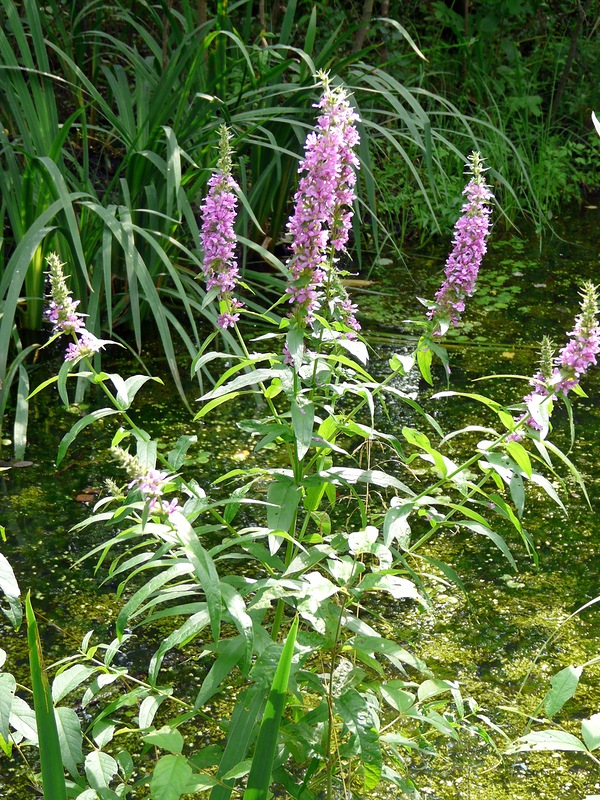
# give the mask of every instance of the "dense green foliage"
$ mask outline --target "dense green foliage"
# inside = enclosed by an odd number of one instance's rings
[[[447,197],[458,194],[456,160],[477,143],[496,158],[489,175],[506,214],[521,195],[541,228],[561,198],[577,196],[582,182],[595,183],[595,156],[574,134],[579,105],[587,100],[568,91],[578,44],[588,40],[587,2],[573,31],[562,31],[560,13],[501,1],[455,10],[437,2],[403,20],[373,20],[368,2],[356,21],[336,6],[275,5],[255,17],[251,2],[208,10],[204,4],[86,4],[0,0],[7,22],[0,35],[4,128],[0,131],[3,244],[0,278],[0,411],[3,415],[16,380],[15,453],[25,452],[29,384],[27,358],[40,346],[23,339],[43,327],[45,264],[52,249],[69,262],[76,328],[63,305],[50,344],[64,333],[75,337],[59,373],[34,391],[54,385],[67,409],[91,384],[107,402],[79,418],[60,443],[58,465],[84,429],[103,420],[117,421],[110,451],[128,478],[111,484],[83,526],[107,525],[106,539],[89,553],[116,586],[116,639],[102,642],[90,631],[76,651],[57,665],[50,685],[31,599],[25,600],[32,696],[28,703],[9,666],[0,676],[0,745],[7,756],[38,746],[41,774],[29,776],[47,798],[170,800],[207,791],[212,800],[267,800],[273,789],[298,800],[368,797],[386,784],[407,797],[420,797],[414,770],[433,759],[438,743],[473,736],[499,754],[546,750],[575,751],[598,764],[600,714],[584,719],[576,735],[555,726],[554,719],[575,693],[585,665],[563,667],[527,716],[524,734],[513,741],[450,675],[437,676],[408,643],[410,629],[393,631],[373,609],[372,597],[384,596],[398,608],[431,607],[431,586],[464,585],[452,566],[433,556],[428,547],[438,533],[456,529],[487,539],[515,570],[514,542],[536,560],[536,545],[524,520],[528,491],[542,492],[562,511],[567,477],[587,499],[584,482],[570,458],[552,441],[551,413],[558,395],[573,422],[569,392],[583,394],[578,381],[599,350],[597,288],[589,283],[569,347],[554,358],[547,340],[539,375],[523,379],[533,391],[513,406],[480,393],[440,392],[435,399],[461,396],[482,408],[479,422],[448,432],[402,385],[413,370],[432,385],[434,357],[450,370],[441,339],[474,290],[474,252],[485,253],[490,201],[478,155],[471,160],[475,180],[455,234],[453,263],[414,349],[392,356],[386,377],[376,379],[368,372],[368,348],[348,320],[353,308],[337,273],[340,206],[331,214],[323,287],[286,262],[285,224],[303,142],[314,120],[315,78],[346,82],[360,116],[360,160],[351,255],[368,269],[383,241],[421,229],[423,240],[457,216]],[[98,354],[104,345],[121,341],[140,351],[149,320],[153,321],[182,396],[173,335],[184,341],[194,375],[208,375],[195,422],[247,395],[258,402],[238,424],[266,460],[259,466],[234,468],[204,487],[187,457],[196,437],[183,435],[171,450],[161,447],[132,416],[135,397],[151,377],[103,372]],[[237,233],[243,248],[245,313],[269,331],[257,342],[233,324],[220,332],[230,352],[210,351],[216,332],[204,338],[201,322],[215,325],[214,296],[196,281],[204,263],[195,212],[214,163],[218,126],[225,120],[235,145],[243,208]],[[19,582],[10,563],[0,554],[1,609],[16,630],[22,622]],[[161,640],[140,673],[127,665],[130,642],[160,623]],[[390,401],[407,407],[412,421],[391,434],[380,429]],[[175,651],[190,654],[198,668],[167,679],[164,667]],[[577,68],[593,68],[597,52],[583,47]],[[564,164],[578,152],[583,162],[565,178]],[[315,286],[322,298],[308,315]]]
[[[248,247],[244,256],[245,278],[255,290],[254,306],[263,308],[265,290],[281,287],[281,267],[272,254],[282,248],[283,225],[314,98],[312,75],[319,69],[332,69],[351,88],[362,118],[361,172],[353,251],[356,266],[370,275],[373,250],[401,244],[405,234],[427,237],[452,225],[465,155],[472,148],[494,154],[491,163],[495,194],[508,215],[524,209],[542,226],[560,199],[578,195],[580,182],[598,183],[593,152],[584,143],[580,110],[589,100],[570,91],[582,70],[593,71],[598,56],[590,39],[587,15],[577,36],[578,58],[568,60],[568,34],[561,13],[486,2],[470,8],[466,33],[456,13],[442,5],[383,8],[385,19],[364,19],[343,4],[276,3],[257,12],[252,3],[206,5],[201,3],[116,4],[1,0],[6,23],[0,33],[0,94],[4,113],[0,134],[2,248],[0,252],[0,413],[3,417],[12,387],[17,387],[15,451],[21,457],[26,439],[28,376],[25,365],[42,323],[44,255],[55,249],[71,265],[73,290],[94,334],[116,335],[139,353],[143,328],[152,323],[160,337],[171,373],[183,396],[175,355],[175,339],[192,355],[203,341],[198,325],[212,315],[196,278],[202,261],[195,215],[210,166],[215,162],[218,125],[224,120],[234,134],[241,185],[248,201],[237,232]],[[563,67],[565,84],[558,102],[552,70]]]

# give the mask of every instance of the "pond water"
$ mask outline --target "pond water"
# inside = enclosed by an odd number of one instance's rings
[[[484,712],[512,736],[521,735],[526,721],[522,714],[532,712],[547,691],[549,678],[568,664],[582,664],[599,654],[600,603],[569,619],[574,611],[600,594],[600,473],[597,456],[600,444],[600,375],[594,371],[583,384],[590,398],[575,401],[576,443],[570,456],[586,479],[591,504],[588,508],[577,485],[568,481],[568,516],[541,498],[526,511],[526,524],[536,543],[540,565],[536,565],[517,542],[512,542],[520,571],[516,575],[490,540],[448,532],[431,544],[432,555],[453,565],[466,585],[466,595],[453,586],[437,590],[432,611],[407,616],[385,607],[389,635],[409,635],[415,649],[439,677],[459,680],[464,694],[474,696]],[[6,527],[7,541],[1,548],[13,565],[23,589],[31,589],[44,631],[47,660],[51,661],[76,647],[87,630],[94,628],[103,642],[111,639],[116,605],[111,587],[103,589],[88,562],[74,570],[73,563],[104,536],[101,530],[70,531],[71,526],[86,516],[112,467],[106,460],[105,447],[112,429],[110,422],[84,431],[57,472],[53,464],[58,442],[74,421],[72,414],[57,405],[48,390],[32,403],[31,444],[26,457],[33,465],[0,473],[0,523]],[[452,388],[473,389],[472,379],[496,373],[531,375],[535,369],[538,340],[546,333],[561,345],[578,308],[578,287],[584,279],[598,281],[600,273],[600,211],[590,208],[563,216],[556,238],[545,240],[541,249],[536,236],[522,235],[492,242],[481,273],[478,292],[465,315],[465,325],[448,337],[452,369]],[[600,792],[600,769],[580,755],[544,753],[498,759],[474,737],[465,736],[460,743],[442,750],[434,768],[416,765],[415,779],[427,800],[521,800],[532,798],[579,800]],[[411,328],[402,321],[418,313],[414,296],[432,297],[440,281],[445,252],[410,255],[404,264],[381,263],[371,276],[377,283],[358,297],[368,337],[382,365],[390,354],[411,345]],[[237,411],[226,405],[219,419],[210,416],[199,431],[167,388],[141,392],[135,410],[141,425],[154,434],[167,427],[171,445],[181,433],[200,433],[194,455],[205,484],[228,467],[253,458],[248,437],[234,426]],[[580,720],[600,711],[599,665],[584,671],[578,692],[557,721],[578,735]],[[436,400],[433,413],[446,432],[472,421],[479,408],[467,401]],[[32,795],[17,764],[0,754],[0,795],[7,800],[21,800]],[[25,633],[14,634],[1,623],[2,647],[10,652],[9,668],[28,685]],[[568,450],[568,425],[558,412],[553,418],[557,443]],[[406,411],[390,405],[391,426],[407,425]],[[523,397],[523,382],[509,381],[510,401]],[[432,393],[423,384],[414,383],[422,402]],[[492,397],[501,385],[492,381],[483,387]],[[140,663],[153,650],[140,641]],[[443,388],[444,376],[438,371],[438,388]]]

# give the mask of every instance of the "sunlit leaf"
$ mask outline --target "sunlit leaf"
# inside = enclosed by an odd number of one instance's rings
[[[550,719],[559,712],[565,703],[575,694],[583,668],[576,666],[567,666],[551,678],[551,688],[544,698],[544,707],[547,715]]]

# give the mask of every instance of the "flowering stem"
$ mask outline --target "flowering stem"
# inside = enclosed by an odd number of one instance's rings
[[[126,411],[120,409],[115,397],[106,384],[104,380],[96,380],[95,383],[99,384],[114,408],[118,409],[120,413],[131,429],[142,441],[148,441],[150,436],[136,424]],[[208,507],[207,509],[215,519],[227,529],[232,535],[238,536],[237,532],[214,507]],[[157,460],[170,471],[171,467],[166,457],[159,451],[157,453]],[[183,477],[179,476],[182,485],[186,487],[191,496],[197,496],[192,487]],[[98,373],[90,362],[89,358],[85,357],[85,361],[93,376],[98,379]]]

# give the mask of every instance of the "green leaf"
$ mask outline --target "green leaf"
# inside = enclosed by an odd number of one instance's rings
[[[215,408],[244,394],[243,392],[234,392],[222,395],[206,403],[194,417],[194,422],[202,418]]]
[[[568,700],[573,697],[577,688],[582,671],[582,667],[568,666],[560,671],[551,678],[551,688],[546,695],[543,701],[545,712],[550,719],[557,714]]]
[[[419,700],[421,702],[429,699],[441,693],[452,691],[456,687],[448,681],[441,679],[429,679],[420,684],[417,695]]]
[[[96,790],[101,790],[109,787],[110,782],[118,772],[118,765],[114,758],[106,753],[98,750],[94,750],[85,757],[84,767],[87,779],[91,787]]]
[[[151,683],[155,684],[158,678],[158,674],[165,654],[172,648],[190,641],[210,623],[210,617],[207,606],[204,609],[188,618],[181,626],[170,634],[167,638],[163,640],[160,646],[154,654],[151,659],[148,672],[148,676]]]
[[[385,546],[390,547],[396,541],[401,550],[407,550],[410,546],[411,529],[409,524],[408,519],[413,509],[413,503],[406,503],[402,505],[392,505],[387,511],[385,515],[383,529],[383,539]]]
[[[431,386],[433,386],[433,380],[431,374],[431,367],[433,356],[431,349],[423,347],[420,344],[416,352],[417,364],[423,379]]]
[[[205,596],[210,619],[211,629],[214,641],[219,641],[222,608],[221,587],[220,579],[213,560],[210,554],[202,545],[196,533],[189,522],[182,517],[178,523],[178,534],[188,559],[193,566],[194,571]]]
[[[35,713],[38,734],[42,779],[45,797],[52,800],[66,800],[67,794],[59,736],[50,689],[43,663],[42,652],[37,623],[33,610],[29,594],[27,594],[25,603],[27,623],[27,634]]]
[[[491,539],[501,551],[507,559],[515,571],[517,571],[517,565],[504,539],[499,535],[486,526],[474,521],[468,520],[458,520],[456,524],[469,529],[481,535],[483,535]]]
[[[186,786],[185,795],[191,795],[208,789],[217,785],[217,782],[211,775],[194,773]]]
[[[13,701],[10,717],[10,725],[24,737],[27,741],[37,745],[39,740],[35,712],[24,700],[15,694]]]
[[[227,772],[223,777],[223,780],[236,779],[243,777],[249,773],[252,765],[252,759],[246,759]]]
[[[199,401],[209,401],[231,393],[243,388],[267,381],[280,375],[280,371],[268,368],[260,368],[239,376],[233,380],[212,390],[201,397]]]
[[[519,474],[514,473],[511,478],[509,486],[511,497],[517,511],[519,518],[523,516],[525,500],[525,492],[523,479]]]
[[[298,460],[301,461],[309,449],[312,441],[314,418],[315,413],[314,404],[306,401],[301,396],[292,402],[291,407],[291,416],[293,429],[296,440],[296,447]]]
[[[228,732],[227,743],[219,765],[216,777],[221,780],[224,775],[245,759],[248,746],[257,727],[259,717],[262,713],[266,698],[266,691],[261,687],[254,686],[240,694],[234,707]],[[227,780],[225,785],[215,786],[211,792],[210,800],[229,800],[234,784],[232,780]]]
[[[271,688],[262,721],[243,800],[267,800],[268,796],[280,725],[284,709],[299,620],[297,615],[293,622],[285,642]]]
[[[505,446],[509,454],[527,476],[530,478],[532,474],[532,467],[530,458],[527,450],[519,443],[515,441],[508,441]]]
[[[154,769],[150,783],[150,797],[154,800],[179,800],[182,794],[186,793],[188,785],[193,775],[193,770],[184,756],[176,755],[168,755],[159,759]]]
[[[109,416],[122,413],[116,409],[104,408],[92,412],[76,422],[68,433],[64,436],[59,445],[56,462],[57,467],[61,463],[69,447],[81,431],[86,427],[99,419]]]
[[[76,713],[73,709],[64,707],[56,708],[56,719],[62,762],[65,767],[75,780],[79,779],[78,765],[83,762],[82,744],[83,740],[80,721]]]
[[[582,721],[582,737],[588,749],[592,751],[600,747],[600,713],[596,713],[588,719]]]
[[[415,696],[397,684],[405,682],[388,681],[380,686],[380,691],[382,696],[390,706],[400,713],[403,714],[407,713],[415,704]]]
[[[342,467],[333,467],[319,473],[319,477],[329,480],[333,483],[349,484],[362,483],[370,483],[385,488],[394,488],[399,490],[408,495],[413,496],[414,492],[406,485],[394,477],[388,474],[378,470],[365,470],[356,468]]]
[[[267,502],[271,505],[267,507],[267,524],[270,529],[289,532],[293,524],[301,495],[301,491],[294,483],[292,479],[284,476],[277,476],[275,480],[268,485]]]
[[[196,698],[194,705],[194,709],[199,709],[219,690],[224,679],[227,678],[235,666],[243,656],[246,650],[245,641],[241,636],[237,636],[232,639],[219,642],[219,654],[202,684]]]
[[[185,563],[178,563],[156,575],[140,588],[128,601],[121,610],[117,618],[116,625],[116,630],[118,638],[122,638],[125,629],[130,619],[139,609],[146,600],[157,592],[166,584],[173,580],[189,574],[193,571],[193,565]]]
[[[453,568],[443,562],[428,555],[420,555],[421,559],[435,567],[448,579],[455,584],[466,594],[466,589],[459,576]],[[464,508],[460,509],[464,512]]]
[[[355,689],[346,690],[340,697],[335,698],[335,708],[342,718],[356,745],[360,756],[360,769],[364,783],[364,790],[368,792],[375,788],[380,783],[382,764],[382,754],[374,719],[364,697]]]
[[[2,606],[2,611],[7,617],[15,630],[19,629],[22,619],[22,612],[20,600],[20,590],[13,570],[7,559],[0,553],[0,590],[5,594],[9,604],[8,608]]]
[[[196,435],[181,435],[177,441],[173,450],[170,451],[167,456],[167,460],[172,470],[176,471],[183,465],[188,449],[199,440]]]
[[[158,696],[152,695],[145,698],[140,705],[138,721],[140,730],[145,730],[151,726],[155,715],[162,702],[168,698],[168,694],[164,694]]]
[[[0,736],[6,741],[8,741],[9,735],[9,723],[16,687],[16,681],[13,675],[3,672],[0,676]]]
[[[363,578],[358,587],[358,590],[375,590],[388,592],[393,598],[398,599],[408,598],[417,600],[421,599],[416,586],[410,581],[395,575],[387,574],[382,575],[374,573],[369,573]]]
[[[117,754],[116,761],[118,762],[120,773],[124,776],[125,780],[129,779],[133,773],[135,768],[133,760],[129,752],[123,750]]]
[[[245,644],[244,654],[240,664],[240,669],[243,675],[246,675],[250,667],[253,652],[254,642],[254,632],[252,619],[247,612],[245,603],[242,597],[233,587],[226,583],[222,583],[221,586],[222,597],[228,612],[232,620],[243,639]]]
[[[381,653],[386,656],[391,663],[404,673],[403,664],[409,665],[424,674],[429,675],[430,672],[425,663],[416,656],[400,646],[395,642],[376,635],[364,635],[360,634],[347,641],[347,644],[359,651],[363,651],[370,654]],[[351,620],[347,620],[346,625],[352,629],[356,627]]]
[[[77,664],[66,669],[55,677],[52,686],[52,697],[55,704],[60,702],[66,696],[84,682],[95,670],[82,664]]]
[[[517,739],[509,749],[509,753],[519,752],[540,751],[574,751],[587,752],[587,748],[577,737],[564,731],[549,729],[550,730],[537,731]]]
[[[174,754],[181,754],[184,743],[184,739],[181,733],[176,728],[172,728],[168,726],[164,726],[158,730],[147,734],[142,737],[143,741],[170,752]]]

